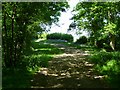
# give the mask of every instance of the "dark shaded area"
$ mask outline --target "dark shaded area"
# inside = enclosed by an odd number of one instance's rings
[[[86,36],[82,36],[78,39],[77,40],[75,43],[78,44],[86,44],[87,42],[88,41]]]
[[[101,81],[98,79],[91,79],[87,77],[81,78],[80,79],[78,75],[78,77],[76,76],[66,77],[64,76],[59,79],[59,77],[57,76],[47,76],[39,74],[35,75],[35,77],[36,79],[33,80],[32,83],[33,81],[32,88],[103,88],[104,86],[104,88],[108,86],[104,84],[103,85],[102,81]]]
[[[22,69],[3,69],[2,76],[2,87],[3,89],[12,88],[30,88],[30,81],[33,77],[32,73],[31,73],[27,70],[24,68],[20,68]]]
[[[45,31],[48,31],[44,28],[48,25],[49,26],[58,21],[58,17],[60,16],[61,11],[65,11],[64,10],[69,7],[68,2],[62,2],[58,3],[50,2],[49,3],[45,2],[9,2],[3,2],[1,3],[2,9],[2,29],[2,42],[3,66],[7,68],[16,67],[18,67],[17,66],[21,60],[21,59],[24,54],[25,49],[31,47],[31,42],[33,39],[37,38],[38,32],[41,33]]]
[[[4,89],[9,88],[31,88],[31,81],[34,75],[34,73],[40,69],[40,67],[48,67],[48,61],[52,59],[53,56],[50,55],[61,53],[63,52],[54,46],[49,45],[51,44],[47,44],[36,42],[33,41],[32,43],[32,47],[27,49],[24,53],[25,53],[24,56],[25,57],[22,57],[20,61],[17,65],[17,67],[5,68],[3,66],[3,71],[2,69],[3,73],[2,72],[3,76],[2,79],[3,83],[2,81],[3,87]],[[39,50],[40,49],[49,49],[53,51],[47,53],[46,50]],[[38,49],[37,53],[36,54],[36,49]],[[42,52],[44,51],[44,53]]]

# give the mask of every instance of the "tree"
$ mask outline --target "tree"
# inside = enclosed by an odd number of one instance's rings
[[[3,43],[2,42],[3,50],[3,66],[9,67],[14,66],[12,67],[16,67],[17,64],[21,62],[20,59],[24,52],[25,48],[29,47],[30,43],[31,40],[35,32],[36,33],[38,30],[38,28],[34,28],[39,25],[37,24],[41,24],[43,23],[46,25],[51,25],[54,21],[54,23],[58,21],[58,17],[60,16],[60,11],[64,11],[68,6],[68,4],[66,3],[58,2],[60,3],[50,2],[39,2],[41,3],[35,2],[24,2],[26,3],[18,2],[6,2],[2,3],[2,23],[3,26],[2,27],[3,35],[2,33]],[[32,25],[33,27],[30,26]],[[40,30],[42,30],[41,28]]]
[[[111,47],[114,51],[115,49],[115,37],[117,34],[119,30],[117,28],[119,27],[117,23],[118,23],[118,20],[120,16],[119,15],[120,12],[119,5],[120,2],[81,2],[79,3],[78,3],[74,11],[77,11],[77,15],[76,13],[72,19],[74,20],[74,21],[76,25],[79,29],[87,30],[90,34],[90,38],[95,45],[97,41],[107,37],[109,36],[110,44]]]

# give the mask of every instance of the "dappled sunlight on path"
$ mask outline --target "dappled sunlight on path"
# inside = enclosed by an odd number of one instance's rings
[[[79,49],[73,48],[75,47],[70,47],[58,44],[55,45],[55,46],[65,51],[63,52],[65,53],[58,55],[56,55],[50,62],[49,60],[49,64],[48,68],[42,68],[38,71],[37,75],[36,73],[33,80],[31,80],[32,84],[31,88],[106,88],[108,87],[107,84],[105,84],[103,76],[97,75],[98,74],[94,72],[93,68],[94,64],[90,63],[87,58],[90,55],[86,52],[88,51],[83,51]]]

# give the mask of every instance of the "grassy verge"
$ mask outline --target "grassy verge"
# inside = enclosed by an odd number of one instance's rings
[[[72,45],[71,43],[71,46],[73,46],[77,48],[78,49],[80,49],[84,51],[89,51],[90,56],[88,58],[90,62],[94,63],[94,70],[100,74],[101,75],[103,75],[107,78],[105,78],[108,83],[109,83],[112,88],[120,88],[119,84],[120,80],[119,75],[120,77],[120,52],[118,51],[108,52],[104,49],[100,49],[92,46],[86,45]]]
[[[18,65],[17,67],[13,68],[3,68],[3,75],[2,80],[3,78],[2,82],[3,80],[2,84],[3,88],[30,88],[31,86],[31,81],[33,77],[34,74],[42,67],[47,67],[48,65],[48,61],[52,59],[54,55],[63,53],[64,52],[54,46],[50,45],[51,44],[46,44],[43,42],[38,42],[32,41],[32,45],[31,48],[27,49],[24,53],[24,55],[22,59]]]
[[[94,64],[95,62],[95,70],[99,72],[101,75],[105,75],[106,76],[106,80],[110,83],[111,87],[117,87],[118,88],[119,87],[120,88],[119,84],[120,80],[119,75],[120,77],[120,52],[111,52],[99,51],[101,52],[97,52],[93,53],[90,57],[90,59]]]
[[[54,46],[53,46],[49,44],[47,44],[43,42],[32,42],[32,44],[31,51],[27,51],[26,55],[23,57],[27,60],[24,60],[24,61],[26,65],[29,70],[34,72],[38,70],[39,69],[41,68],[39,67],[47,67],[48,65],[48,61],[52,59],[54,55],[63,53],[63,51],[62,51]]]

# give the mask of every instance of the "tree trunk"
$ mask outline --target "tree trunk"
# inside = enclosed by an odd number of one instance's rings
[[[4,12],[4,23],[3,23],[5,35],[4,37],[3,44],[4,56],[4,61],[6,68],[8,66],[7,63],[7,55],[8,51],[7,40],[7,34],[6,21],[6,13]],[[4,6],[3,9],[4,10]]]
[[[115,35],[114,35],[110,33],[110,45],[113,51],[114,49],[115,51]],[[109,22],[107,23],[111,23],[113,19],[111,13],[111,11],[109,9],[108,12]]]
[[[94,46],[97,47],[99,47],[97,45],[97,41],[98,40],[94,39]]]
[[[15,14],[15,5],[14,3],[12,15],[11,20],[12,18],[11,26],[12,34],[11,41],[10,54],[10,60],[11,66],[14,66],[14,57],[13,59],[14,55],[14,26],[15,22],[14,24]]]
[[[14,50],[14,66],[15,66],[17,61],[17,33],[14,35],[14,37],[13,36],[14,40],[13,39],[14,48],[13,46]],[[14,15],[14,20],[16,16],[16,7],[14,3],[13,11]],[[14,22],[13,22],[14,24],[16,23]],[[13,25],[13,27],[14,27],[14,26]],[[14,39],[15,36],[16,38],[15,37]]]
[[[110,45],[113,51],[114,49],[115,51],[115,35],[110,34]]]

